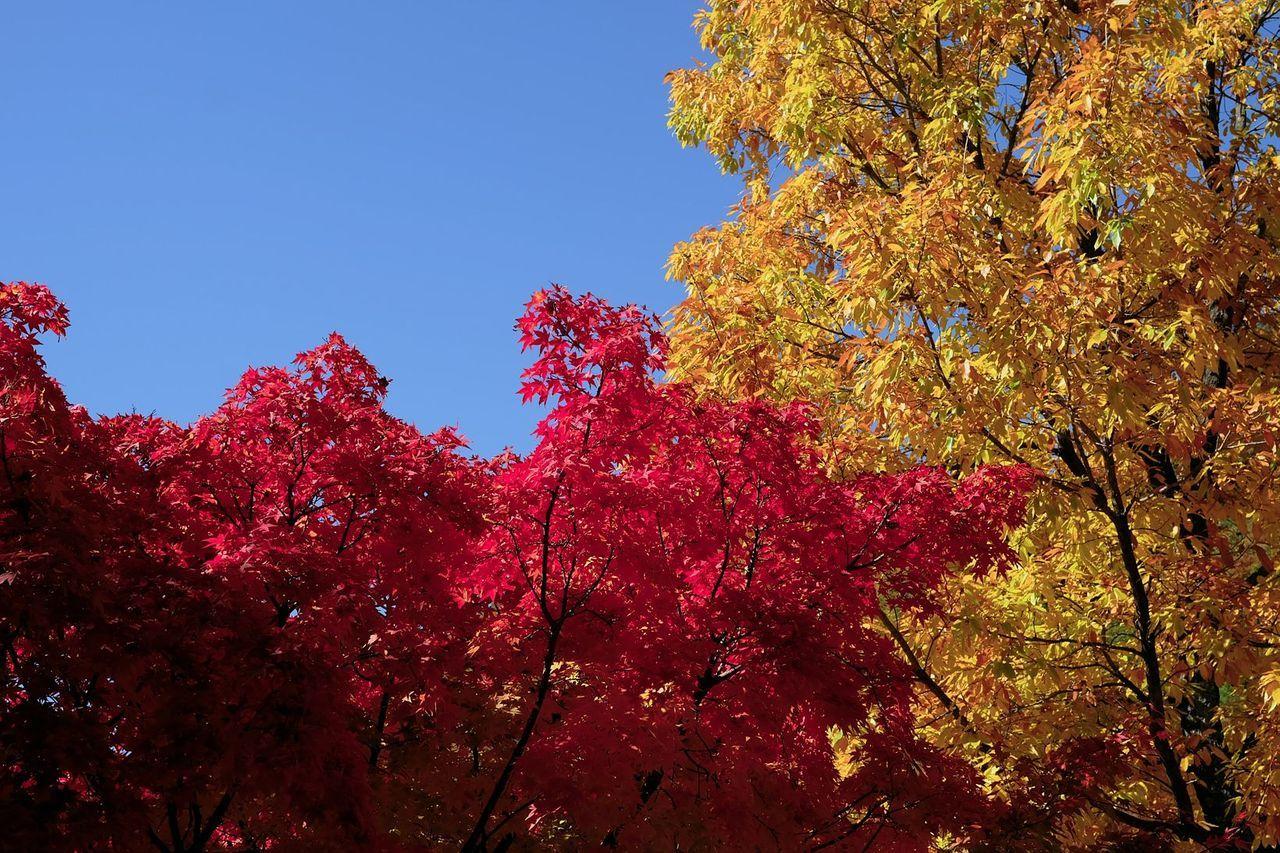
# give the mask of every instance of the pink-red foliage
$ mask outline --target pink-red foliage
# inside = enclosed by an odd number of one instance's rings
[[[876,623],[881,607],[924,610],[947,572],[999,568],[1032,478],[1023,468],[990,468],[957,484],[938,468],[833,481],[813,449],[816,427],[805,407],[701,400],[680,384],[659,382],[666,342],[652,316],[555,289],[534,295],[518,328],[538,357],[524,376],[524,398],[550,404],[531,454],[475,460],[452,431],[425,435],[383,409],[387,382],[337,334],[287,368],[249,370],[216,411],[189,427],[137,416],[94,419],[67,402],[37,353],[37,335],[65,332],[67,312],[43,287],[18,283],[0,288],[0,652],[0,810],[11,842],[32,849],[505,849],[514,845],[791,849],[856,846],[922,849],[936,831],[964,832],[990,811],[969,768],[914,737],[911,676]],[[830,737],[844,732],[852,771],[837,773]]]

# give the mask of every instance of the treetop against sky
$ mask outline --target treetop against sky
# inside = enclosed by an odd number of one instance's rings
[[[475,10],[402,5],[206,10],[133,7],[105,18],[24,8],[7,62],[30,133],[9,133],[14,194],[0,237],[26,281],[0,285],[0,814],[9,839],[28,849],[417,849],[1144,850],[1276,850],[1280,842],[1280,225],[1280,3],[1273,0],[708,0],[704,9],[574,3]]]
[[[511,327],[515,306],[552,281],[665,310],[680,292],[662,278],[671,245],[728,208],[737,190],[706,158],[673,145],[663,120],[668,104],[662,75],[699,55],[692,0],[634,3],[500,2],[482,13],[476,4],[397,1],[388,3],[220,4],[216,9],[145,2],[114,9],[96,5],[21,4],[6,12],[3,75],[14,81],[2,103],[7,125],[22,129],[6,141],[0,171],[8,202],[0,217],[0,249],[7,279],[41,280],[54,288],[73,310],[77,334],[49,348],[48,359],[74,397],[96,412],[142,411],[186,422],[207,410],[209,389],[224,389],[250,364],[282,363],[336,329],[360,346],[395,382],[388,397],[391,410],[424,426],[455,423],[480,452],[530,448],[536,413],[521,406],[511,379],[523,366]],[[423,369],[444,359],[450,371]]]

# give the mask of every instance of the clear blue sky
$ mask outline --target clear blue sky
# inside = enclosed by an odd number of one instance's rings
[[[681,149],[665,127],[664,73],[697,57],[693,0],[424,2],[240,2],[22,3],[5,8],[0,109],[5,131],[0,166],[0,278],[44,281],[70,305],[71,335],[46,347],[48,361],[72,398],[95,412],[144,411],[185,422],[211,409],[246,366],[284,362],[338,329],[393,379],[389,407],[425,429],[456,423],[480,452],[527,447],[536,412],[521,410],[515,392],[524,364],[511,325],[530,292],[553,281],[664,311],[680,296],[678,286],[663,280],[662,267],[672,243],[722,216],[738,190],[704,152]]]

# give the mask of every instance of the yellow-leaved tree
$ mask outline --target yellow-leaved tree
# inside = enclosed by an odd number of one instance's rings
[[[1016,567],[1001,576],[964,579],[945,591],[943,616],[914,622],[886,608],[884,626],[918,674],[931,737],[974,761],[1007,809],[973,844],[1060,849],[1113,845],[1262,847],[1280,842],[1280,579],[1272,567],[1280,536],[1277,484],[1280,443],[1280,158],[1273,145],[1280,114],[1280,0],[713,0],[695,23],[714,62],[670,74],[672,126],[682,143],[702,145],[745,182],[743,196],[729,218],[675,248],[669,273],[688,287],[672,321],[675,372],[713,393],[812,399],[824,415],[833,467],[895,466],[926,460],[961,472],[990,461],[1026,462],[1044,474]]]

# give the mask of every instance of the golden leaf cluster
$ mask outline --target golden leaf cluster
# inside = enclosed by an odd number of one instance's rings
[[[1280,843],[1280,613],[1278,469],[1280,446],[1280,164],[1273,121],[1280,113],[1280,3],[1275,0],[713,0],[695,23],[715,62],[670,74],[671,125],[682,143],[703,146],[745,185],[730,218],[675,247],[668,273],[688,288],[672,319],[674,373],[715,394],[813,399],[826,422],[830,464],[837,471],[933,462],[961,472],[991,461],[1023,462],[1043,472],[1045,481],[1018,542],[1021,564],[1001,577],[962,577],[944,594],[942,616],[901,624],[912,651],[963,714],[947,714],[921,689],[932,738],[981,767],[993,794],[1015,802],[1056,754],[1089,738],[1106,744],[1121,770],[1100,775],[1065,807],[1021,828],[1027,849],[1089,848],[1127,835],[1192,847],[1226,841],[1246,847]]]

